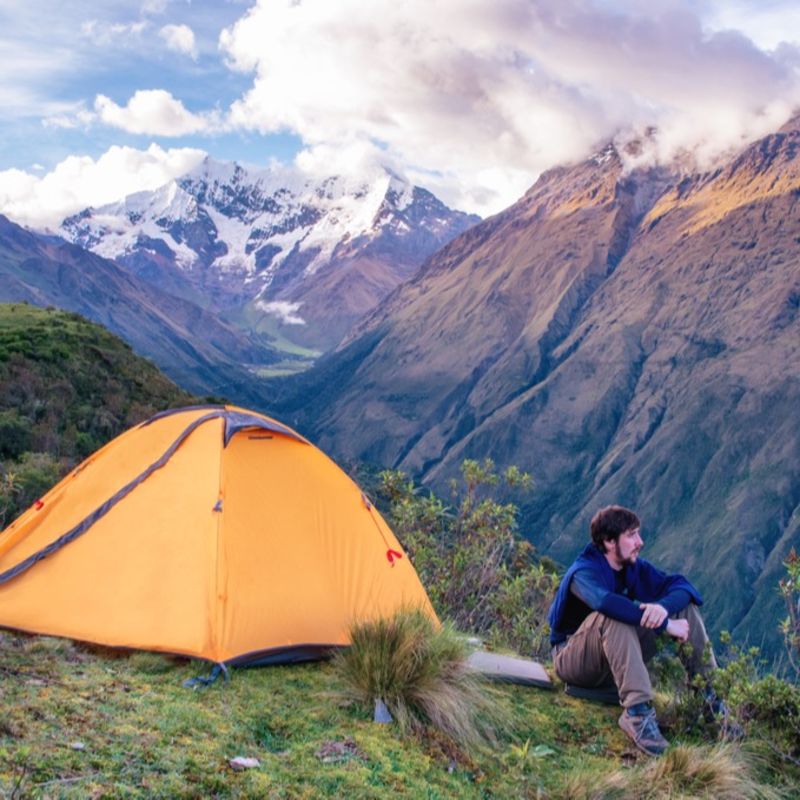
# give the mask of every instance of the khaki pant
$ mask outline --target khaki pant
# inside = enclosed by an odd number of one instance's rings
[[[594,611],[584,621],[575,633],[554,652],[554,667],[559,678],[567,683],[586,688],[595,688],[613,682],[617,687],[622,705],[627,708],[653,699],[653,690],[646,664],[655,653],[655,634],[653,630],[621,622]],[[706,674],[717,667],[701,615],[696,606],[692,603],[674,617],[688,620],[690,653],[683,661],[689,675]],[[708,655],[704,656],[708,646]]]

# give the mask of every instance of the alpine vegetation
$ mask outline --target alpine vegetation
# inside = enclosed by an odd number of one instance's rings
[[[354,625],[351,630],[352,645],[334,656],[334,666],[341,687],[337,692],[343,699],[373,708],[377,700],[383,702],[404,733],[422,732],[429,726],[439,730],[459,745],[469,748],[496,741],[496,730],[503,722],[503,715],[494,693],[484,680],[467,666],[469,644],[447,624],[439,627],[420,609],[403,609],[391,617]]]

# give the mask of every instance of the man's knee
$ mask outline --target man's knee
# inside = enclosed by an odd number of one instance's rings
[[[598,613],[600,618],[599,623],[601,631],[604,636],[610,636],[630,638],[635,639],[638,643],[639,635],[639,626],[626,623],[602,614]]]
[[[684,618],[691,622],[696,621],[703,622],[703,618],[699,610],[699,607],[693,602],[689,602],[689,604],[680,612],[676,616],[679,618],[683,617]]]

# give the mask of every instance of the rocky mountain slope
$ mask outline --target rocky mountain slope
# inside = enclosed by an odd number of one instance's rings
[[[222,312],[241,325],[264,330],[298,345],[326,350],[338,343],[349,328],[400,282],[410,276],[429,255],[479,219],[450,209],[425,190],[411,185],[385,170],[357,178],[331,177],[320,181],[289,167],[251,172],[236,164],[216,162],[207,158],[195,171],[154,191],[135,194],[109,206],[86,210],[63,221],[60,234],[95,253],[118,261],[152,284]]]
[[[492,457],[501,464],[516,463],[532,472],[538,485],[525,509],[524,532],[546,553],[567,562],[587,536],[589,518],[600,505],[617,501],[641,510],[648,556],[694,577],[707,599],[707,612],[714,630],[728,628],[774,647],[780,600],[775,589],[781,560],[800,539],[800,259],[800,131],[793,125],[750,146],[712,173],[688,174],[664,168],[627,170],[613,146],[582,164],[549,171],[515,206],[467,231],[435,255],[413,280],[397,289],[356,331],[340,351],[284,394],[281,412],[337,455],[402,467],[434,484],[443,484],[464,457]]]
[[[131,274],[123,267],[55,237],[45,237],[29,232],[0,215],[0,302],[23,301],[40,306],[52,306],[79,313],[103,325],[129,343],[139,354],[149,357],[180,385],[195,392],[220,395],[245,401],[256,396],[254,377],[247,365],[255,367],[274,361],[277,357],[271,348],[254,336],[246,336],[211,313],[188,301],[168,294]]]

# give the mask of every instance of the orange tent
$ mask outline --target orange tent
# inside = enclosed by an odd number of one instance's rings
[[[90,457],[0,535],[0,626],[110,645],[190,655],[220,663],[274,663],[318,656],[331,646],[348,644],[348,628],[353,622],[379,618],[405,606],[422,607],[435,618],[424,589],[392,531],[352,480],[319,450],[289,428],[260,414],[236,408],[204,406],[165,412],[124,433]]]

